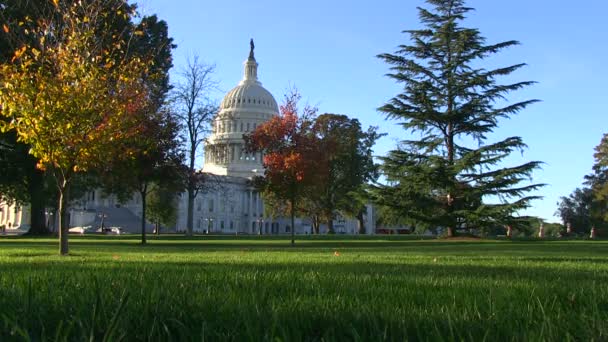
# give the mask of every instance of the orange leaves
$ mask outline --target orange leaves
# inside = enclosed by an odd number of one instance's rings
[[[260,151],[264,153],[263,161],[266,182],[278,196],[291,198],[300,187],[314,182],[315,166],[315,161],[318,154],[316,138],[312,131],[312,115],[316,110],[306,107],[301,118],[298,114],[297,102],[300,97],[296,92],[286,96],[285,103],[280,107],[281,115],[274,117],[265,123],[258,126],[256,130],[245,137],[249,151],[256,152]]]
[[[5,33],[8,33],[9,31],[9,27],[5,24],[3,24],[3,29]]]
[[[12,59],[11,62],[13,62],[21,57],[27,50],[27,46],[23,45],[20,49],[16,50]]]

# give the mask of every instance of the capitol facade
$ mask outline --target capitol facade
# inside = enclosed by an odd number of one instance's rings
[[[243,78],[238,85],[227,93],[221,103],[213,124],[212,134],[207,141],[205,148],[203,171],[214,175],[216,180],[211,180],[208,191],[198,195],[195,200],[194,213],[194,232],[223,233],[272,234],[287,234],[291,232],[290,221],[286,218],[273,218],[265,215],[264,202],[260,194],[251,186],[250,181],[254,176],[262,176],[264,172],[262,161],[263,153],[249,153],[245,152],[243,135],[249,133],[274,116],[279,115],[279,108],[273,95],[263,87],[258,77],[258,63],[254,57],[253,44],[249,56],[244,63]],[[334,229],[339,233],[354,234],[358,233],[358,221],[339,217],[334,224]],[[177,225],[178,230],[186,230],[187,195],[182,195],[180,203],[180,213]],[[295,234],[311,234],[311,224],[307,219],[297,218],[295,224]],[[374,229],[373,215],[368,207],[369,218],[366,222],[366,232],[372,233]],[[326,227],[321,227],[322,232]]]
[[[258,64],[255,58],[252,44],[249,56],[244,63],[244,75],[240,83],[226,94],[213,121],[212,133],[205,143],[204,164],[202,171],[210,175],[205,188],[197,194],[194,203],[194,233],[225,234],[290,234],[292,229],[298,234],[311,234],[312,228],[309,220],[305,218],[296,218],[294,229],[288,218],[278,218],[265,215],[264,202],[260,193],[256,192],[251,183],[253,176],[263,176],[262,153],[249,153],[245,151],[243,135],[253,131],[260,125],[279,113],[279,108],[273,95],[263,87],[258,77]],[[119,203],[114,196],[104,196],[102,190],[94,190],[80,200],[72,202],[70,213],[70,227],[98,227],[103,224],[107,227],[114,226],[133,233],[140,232],[141,202],[140,195],[136,193],[128,203]],[[187,193],[179,195],[177,221],[175,227],[165,227],[170,231],[185,232],[187,228]],[[334,222],[335,233],[356,234],[360,231],[358,220],[339,217]],[[375,219],[372,206],[368,206],[365,218],[365,232],[372,235],[375,231]],[[21,228],[26,229],[29,221],[25,215],[17,215],[23,217]],[[320,233],[325,233],[327,229],[323,224],[320,228]],[[47,217],[49,222],[53,222],[53,217]],[[151,223],[147,230],[152,231]],[[5,213],[12,209],[6,208]]]

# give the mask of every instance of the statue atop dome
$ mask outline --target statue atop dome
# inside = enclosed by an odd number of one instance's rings
[[[255,60],[254,53],[254,51],[255,47],[253,39],[251,39],[250,42],[250,50],[249,59],[251,59]]]

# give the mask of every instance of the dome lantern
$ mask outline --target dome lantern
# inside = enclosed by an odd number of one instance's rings
[[[249,82],[253,82],[257,84],[261,84],[258,80],[257,76],[257,72],[258,64],[255,59],[254,54],[254,50],[255,46],[252,38],[250,41],[250,53],[248,58],[244,64],[244,77],[240,84],[248,83]]]

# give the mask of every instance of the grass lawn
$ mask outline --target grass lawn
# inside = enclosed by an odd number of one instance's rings
[[[201,237],[190,239],[164,236],[143,247],[138,244],[138,237],[86,237],[70,237],[71,256],[58,257],[58,245],[56,239],[9,237],[0,238],[0,340],[199,340],[278,340],[289,341],[312,340],[527,340],[608,340],[608,241],[457,241],[332,237],[298,240],[296,248],[289,248],[287,238],[251,237],[247,238]]]

